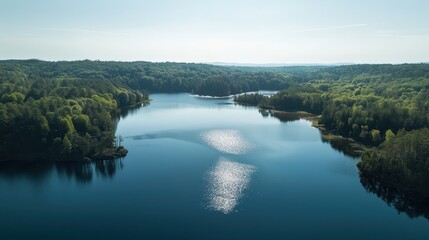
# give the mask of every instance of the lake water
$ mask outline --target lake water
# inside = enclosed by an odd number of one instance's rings
[[[188,94],[153,94],[151,105],[130,112],[119,121],[116,133],[124,137],[124,144],[130,153],[125,159],[87,164],[56,164],[2,163],[0,169],[0,239],[233,239],[429,239],[429,221],[421,216],[410,218],[405,212],[400,212],[373,193],[366,191],[361,182],[356,166],[358,159],[347,156],[322,140],[319,131],[306,120],[283,122],[259,112],[256,108],[234,105],[231,99],[212,99],[192,97]]]

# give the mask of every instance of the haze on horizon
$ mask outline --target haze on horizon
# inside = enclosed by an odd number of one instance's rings
[[[46,60],[76,60],[81,59],[131,61],[219,62],[259,64],[266,63],[274,64],[347,63],[405,63],[429,61],[429,19],[427,15],[429,1],[423,0],[400,1],[396,0],[362,1],[314,0],[270,0],[262,1],[226,0],[208,1],[186,0],[179,1],[163,0],[124,0],[120,1],[108,0],[44,0],[36,1],[14,0],[1,0],[0,5],[0,59],[25,59],[34,58]]]

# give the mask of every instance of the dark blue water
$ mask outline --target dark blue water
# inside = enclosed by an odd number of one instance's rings
[[[0,171],[0,239],[224,239],[429,239],[429,220],[420,216],[411,219],[407,214],[399,212],[376,195],[365,190],[361,183],[356,166],[358,159],[346,156],[321,140],[320,132],[305,120],[282,122],[272,117],[264,117],[254,108],[233,105],[231,99],[205,99],[192,97],[188,94],[153,94],[151,105],[131,112],[120,120],[117,129],[117,134],[124,137],[124,144],[130,153],[125,159],[89,164],[2,164]]]

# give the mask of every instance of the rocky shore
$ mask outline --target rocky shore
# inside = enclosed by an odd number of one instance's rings
[[[91,161],[107,160],[111,160],[124,157],[128,154],[128,150],[122,146],[117,147],[109,148],[98,154],[95,154],[89,157],[85,157],[84,161],[90,162]]]

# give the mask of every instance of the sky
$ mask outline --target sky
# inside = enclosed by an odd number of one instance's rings
[[[89,59],[94,60],[177,62],[198,62],[209,63],[213,62],[267,64],[311,64],[356,63],[404,63],[429,62],[429,0],[258,0],[217,0],[213,1],[195,0],[6,0],[0,0],[0,59],[39,59],[52,61]]]

